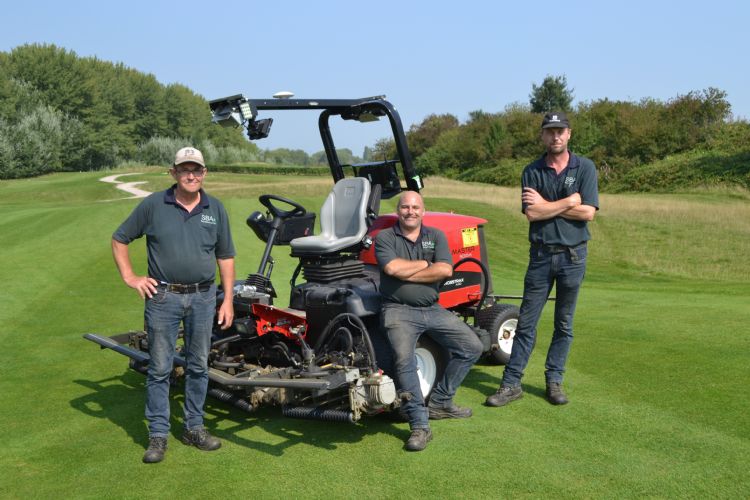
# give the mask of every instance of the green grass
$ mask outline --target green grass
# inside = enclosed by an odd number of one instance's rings
[[[110,235],[137,202],[132,200],[104,202],[125,195],[96,179],[107,173],[55,174],[37,179],[0,182],[3,299],[0,303],[0,490],[5,498],[138,498],[243,496],[252,498],[551,497],[706,497],[745,498],[749,496],[750,420],[747,416],[750,339],[750,271],[745,258],[750,252],[747,197],[708,192],[697,195],[603,195],[602,208],[594,223],[589,266],[576,317],[576,335],[566,381],[572,403],[556,408],[543,401],[543,355],[550,336],[551,307],[542,316],[539,341],[524,380],[525,397],[506,408],[487,408],[480,404],[498,385],[501,367],[479,365],[471,371],[456,400],[475,409],[471,420],[434,422],[435,439],[424,453],[410,454],[401,449],[409,427],[382,416],[351,425],[284,419],[275,408],[248,415],[209,399],[206,425],[224,441],[221,451],[209,454],[179,445],[181,391],[173,396],[173,434],[165,463],[150,467],[139,462],[148,437],[143,417],[144,377],[126,369],[126,358],[81,339],[83,332],[113,334],[141,327],[142,302],[120,282],[109,251]],[[487,235],[496,293],[520,294],[527,252],[525,218],[519,213],[517,191],[499,190],[494,197],[475,198],[470,187],[455,200],[430,194],[431,181],[425,191],[429,209],[480,215],[488,220]],[[261,248],[244,221],[263,192],[285,195],[317,211],[330,185],[321,179],[213,173],[207,179],[207,188],[221,197],[229,210],[238,253],[238,276],[255,271]],[[275,275],[283,306],[294,263],[285,249],[278,249]],[[145,189],[158,190],[171,183],[163,170],[153,169],[127,180],[148,180]],[[144,245],[131,248],[136,267],[145,270]]]

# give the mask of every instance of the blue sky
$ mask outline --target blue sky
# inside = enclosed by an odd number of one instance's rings
[[[432,113],[453,113],[463,122],[471,110],[500,111],[513,102],[527,103],[533,82],[539,85],[546,75],[565,75],[577,102],[605,98],[636,101],[648,97],[664,100],[712,86],[726,91],[735,117],[750,119],[750,73],[747,33],[750,17],[749,1],[594,1],[543,2],[382,0],[361,1],[186,1],[133,0],[126,2],[28,0],[3,4],[0,20],[0,52],[27,43],[52,43],[83,56],[94,56],[154,74],[161,83],[182,83],[208,99],[241,93],[249,97],[268,97],[280,90],[293,91],[299,98],[353,98],[384,94],[398,109],[407,128]],[[314,112],[278,113],[269,138],[258,143],[263,148],[288,147],[314,152],[321,149]],[[351,148],[356,154],[388,133],[385,123],[335,126],[336,146]]]

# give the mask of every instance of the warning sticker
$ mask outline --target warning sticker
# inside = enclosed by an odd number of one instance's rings
[[[466,247],[479,246],[478,229],[475,227],[469,228],[462,229],[462,236],[463,246]]]

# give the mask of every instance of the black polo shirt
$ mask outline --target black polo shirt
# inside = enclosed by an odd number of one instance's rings
[[[530,187],[534,189],[547,201],[556,201],[567,197],[576,192],[580,194],[583,204],[599,208],[597,172],[593,162],[585,157],[577,156],[570,152],[569,162],[565,169],[558,175],[554,168],[548,166],[544,155],[534,162],[525,167],[522,174],[522,187]],[[571,220],[558,216],[551,219],[531,222],[529,229],[529,242],[556,245],[574,246],[589,240],[591,236],[586,221]],[[522,212],[526,212],[527,204],[522,203]]]
[[[115,232],[112,237],[125,245],[145,235],[148,255],[148,275],[163,282],[188,284],[214,281],[216,272],[216,259],[224,259],[234,257],[235,253],[227,214],[220,201],[201,190],[199,204],[190,212],[176,202],[174,194],[175,185],[165,191],[154,193],[145,198]]]
[[[438,289],[440,283],[415,283],[404,281],[386,274],[383,269],[388,263],[397,258],[402,258],[408,260],[425,260],[432,263],[444,262],[452,265],[452,259],[445,234],[439,229],[422,225],[417,241],[412,242],[404,236],[397,222],[393,227],[381,231],[377,236],[375,243],[375,252],[377,261],[380,268],[380,292],[384,301],[412,306],[429,306],[437,302],[439,295]]]

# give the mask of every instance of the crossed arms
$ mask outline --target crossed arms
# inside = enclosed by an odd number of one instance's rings
[[[548,201],[541,196],[537,191],[529,187],[523,187],[522,202],[526,205],[525,214],[528,220],[531,222],[551,219],[558,216],[571,220],[588,221],[593,220],[596,210],[594,206],[582,204],[582,200],[580,194],[576,192],[569,196],[555,201]]]
[[[404,281],[418,283],[434,283],[449,278],[453,274],[453,269],[450,264],[443,262],[430,263],[425,260],[409,260],[401,258],[396,258],[387,263],[383,268],[384,273]]]

